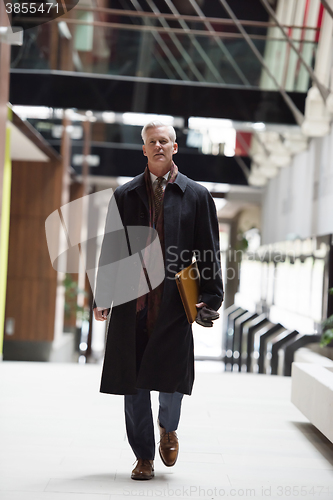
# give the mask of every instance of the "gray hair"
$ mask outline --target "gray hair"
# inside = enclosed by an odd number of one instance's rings
[[[153,121],[148,123],[142,128],[141,135],[144,144],[146,139],[148,129],[152,128],[163,127],[167,127],[170,140],[174,143],[176,142],[176,134],[175,130],[173,126],[164,124],[160,121]]]

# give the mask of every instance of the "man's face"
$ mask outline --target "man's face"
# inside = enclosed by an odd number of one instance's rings
[[[177,153],[178,149],[177,143],[173,143],[170,138],[168,132],[168,127],[161,126],[161,127],[148,128],[145,144],[143,146],[143,152],[145,156],[147,156],[149,165],[161,170],[167,168],[165,167],[171,168],[172,158],[173,154]]]

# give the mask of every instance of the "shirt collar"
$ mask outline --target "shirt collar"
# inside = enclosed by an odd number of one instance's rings
[[[156,180],[158,177],[156,175],[151,172],[150,173],[152,186],[153,184]],[[170,171],[168,172],[163,176],[166,181],[167,181]]]

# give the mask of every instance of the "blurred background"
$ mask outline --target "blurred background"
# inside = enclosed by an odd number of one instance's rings
[[[180,171],[208,188],[215,201],[219,219],[225,298],[220,318],[210,332],[194,324],[196,360],[214,360],[223,370],[290,375],[295,352],[307,345],[314,352],[331,356],[332,321],[325,322],[333,313],[333,302],[329,292],[333,285],[333,137],[330,124],[333,116],[332,77],[332,10],[330,2],[315,0],[84,0],[58,19],[36,26],[35,20],[15,18],[12,25],[25,27],[22,37],[10,34],[3,2],[1,6],[0,61],[0,191],[1,225],[0,344],[3,360],[87,363],[102,362],[106,326],[92,320],[92,293],[85,272],[86,258],[98,260],[98,247],[94,255],[83,254],[75,272],[61,273],[52,268],[45,235],[45,219],[64,204],[81,199],[80,223],[71,229],[79,242],[85,241],[88,225],[102,226],[109,197],[101,192],[123,184],[145,169],[140,132],[143,125],[155,118],[175,126],[180,151],[175,159]],[[62,251],[63,237],[55,227],[53,236]],[[98,203],[82,196],[99,192]],[[327,347],[319,347],[323,335]]]

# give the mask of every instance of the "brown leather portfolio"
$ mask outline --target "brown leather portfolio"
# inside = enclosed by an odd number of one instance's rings
[[[197,309],[195,305],[198,301],[199,295],[199,287],[200,277],[196,262],[193,262],[191,265],[179,272],[175,276],[177,285],[181,298],[186,314],[189,323],[191,324],[194,322],[197,315]]]

